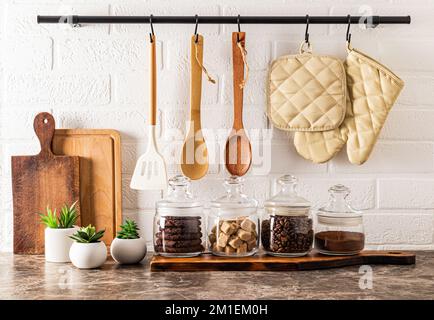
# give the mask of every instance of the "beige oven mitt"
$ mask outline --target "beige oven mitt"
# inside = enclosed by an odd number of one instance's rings
[[[339,59],[329,56],[316,55],[312,53],[310,43],[305,51],[304,41],[300,47],[300,53],[296,55],[289,55],[280,57],[272,62],[268,79],[267,114],[270,120],[276,128],[288,131],[320,131],[329,130],[339,127],[345,116],[346,84],[346,78],[343,63]]]
[[[396,100],[404,85],[403,81],[387,68],[373,59],[348,45],[348,55],[344,64],[347,76],[348,96],[347,110],[344,122],[338,129],[315,133],[303,132],[295,132],[294,141],[297,152],[305,158],[317,163],[322,163],[330,160],[347,142],[347,153],[349,160],[352,164],[363,164],[369,157],[371,153],[389,112]]]

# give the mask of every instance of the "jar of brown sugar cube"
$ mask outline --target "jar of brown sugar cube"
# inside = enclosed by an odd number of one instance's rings
[[[224,184],[226,191],[225,195],[211,202],[211,212],[208,221],[208,243],[210,251],[215,255],[236,257],[253,255],[257,252],[259,244],[258,236],[259,232],[259,216],[257,213],[257,201],[244,194],[242,190],[243,184],[243,179],[239,177],[231,177],[225,180]]]

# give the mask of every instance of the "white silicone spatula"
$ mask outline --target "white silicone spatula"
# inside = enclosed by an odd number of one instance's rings
[[[155,135],[157,99],[156,80],[156,52],[155,35],[151,35],[150,50],[150,109],[148,129],[148,143],[146,152],[142,155],[138,159],[130,185],[131,189],[144,190],[166,190],[167,186],[167,175],[166,166],[163,156],[158,152]]]

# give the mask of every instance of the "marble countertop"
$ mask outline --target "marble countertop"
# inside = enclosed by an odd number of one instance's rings
[[[361,289],[360,284],[369,287],[369,267],[360,271],[358,266],[324,270],[308,271],[276,272],[149,272],[149,257],[140,264],[133,266],[120,266],[110,260],[100,269],[92,270],[79,270],[68,264],[45,263],[43,256],[20,256],[6,253],[0,254],[0,299],[434,299],[434,252],[417,252],[416,265],[404,266],[389,266],[372,265],[372,288]],[[358,273],[364,270],[368,273]]]

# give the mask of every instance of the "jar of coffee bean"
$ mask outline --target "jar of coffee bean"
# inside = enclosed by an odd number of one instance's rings
[[[267,254],[278,256],[296,257],[308,254],[312,248],[314,232],[313,231],[313,222],[310,215],[310,211],[311,205],[309,201],[297,195],[296,189],[297,183],[297,178],[291,175],[286,175],[277,180],[281,187],[281,189],[279,193],[265,202],[264,207],[265,207],[266,215],[262,221],[261,228],[261,239],[263,248]]]
[[[176,176],[169,180],[169,192],[167,197],[157,202],[156,206],[157,212],[154,219],[154,250],[157,255],[161,255],[167,257],[191,257],[199,255],[205,250],[204,228],[205,222],[202,203],[197,200],[189,191],[190,180],[186,177],[182,176]]]

